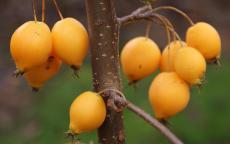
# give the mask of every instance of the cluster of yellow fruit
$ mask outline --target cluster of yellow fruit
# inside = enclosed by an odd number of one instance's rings
[[[16,65],[17,69],[16,73],[23,75],[27,81],[30,86],[35,90],[39,89],[44,83],[55,75],[59,70],[61,66],[62,61],[70,66],[75,70],[78,70],[82,64],[88,50],[88,46],[89,40],[87,31],[84,27],[80,22],[73,18],[66,18],[56,22],[51,32],[47,25],[43,22],[35,21],[31,21],[27,22],[22,25],[16,30],[12,36],[10,46],[11,53]],[[79,134],[82,132],[91,131],[101,126],[105,119],[106,115],[106,107],[103,98],[97,93],[88,91],[83,93],[74,100],[70,108],[70,124],[69,126],[71,134]]]
[[[121,54],[121,63],[124,72],[132,83],[142,79],[148,76],[154,72],[160,67],[161,73],[154,78],[149,90],[149,99],[157,118],[163,120],[168,118],[183,110],[188,105],[190,94],[189,88],[193,85],[201,84],[206,70],[206,61],[212,61],[220,59],[221,47],[221,41],[218,32],[210,25],[204,22],[200,22],[189,28],[186,37],[186,42],[180,41],[172,41],[163,51],[162,55],[156,43],[152,40],[146,37],[138,37],[131,40],[124,47]],[[59,71],[62,61],[76,70],[80,68],[87,53],[89,40],[87,32],[83,25],[75,19],[71,18],[66,18],[57,22],[51,31],[44,22],[32,21],[27,22],[17,29],[12,36],[10,46],[11,53],[17,67],[18,73],[23,74],[30,86],[36,89],[40,88],[44,83],[52,77]],[[74,100],[70,108],[70,121],[69,128],[71,134],[77,134],[94,130],[100,127],[104,121],[106,116],[106,106],[102,97],[97,93],[88,91],[81,94]]]
[[[156,118],[164,120],[182,111],[187,105],[189,101],[190,95],[190,86],[194,85],[198,85],[202,84],[202,80],[204,77],[206,69],[206,62],[215,61],[220,58],[221,48],[221,42],[220,37],[218,33],[212,26],[204,22],[200,22],[195,24],[188,29],[186,35],[186,42],[180,41],[174,41],[169,44],[163,51],[162,56],[156,43],[152,40],[146,37],[138,37],[131,40],[125,45],[121,53],[121,62],[123,70],[125,74],[132,83],[142,79],[148,76],[154,72],[160,67],[160,72],[153,80],[150,86],[149,91],[149,99],[155,113]]]
[[[61,66],[62,61],[67,64],[71,66],[75,70],[79,69],[87,53],[88,49],[88,34],[85,28],[80,22],[73,18],[65,18],[57,22],[56,22],[51,31],[46,23],[37,21],[29,21],[20,26],[13,34],[11,40],[10,44],[10,48],[11,54],[13,58],[17,68],[17,74],[23,74],[27,81],[30,86],[35,89],[39,89],[44,83],[56,74],[59,70]]]

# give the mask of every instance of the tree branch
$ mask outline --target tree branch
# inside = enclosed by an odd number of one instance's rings
[[[102,91],[98,93],[101,94],[105,97],[109,96],[108,99],[113,101],[107,101],[107,105],[114,110],[118,112],[122,111],[126,106],[130,111],[131,111],[147,122],[151,125],[155,127],[157,129],[173,144],[183,144],[183,142],[172,132],[165,126],[156,119],[155,118],[148,114],[140,108],[129,101],[127,100],[126,99],[123,93],[115,89],[113,89],[107,88],[109,89],[105,89]]]
[[[160,10],[171,10],[176,12],[186,19],[191,25],[194,25],[194,23],[188,15],[184,12],[174,7],[170,6],[163,6],[152,9],[151,5],[147,5],[137,9],[130,14],[120,18],[117,18],[118,23],[121,25],[125,25],[129,23],[135,22],[139,20],[153,20],[150,18],[154,17],[154,14],[158,14],[156,13]]]
[[[98,92],[102,91],[106,89],[111,88],[121,91],[121,81],[119,71],[120,71],[119,54],[118,43],[119,45],[119,28],[117,23],[116,14],[114,3],[114,0],[85,0],[87,16],[88,18],[88,25],[91,44],[90,50],[91,56],[92,72],[93,78],[93,82],[94,90]],[[105,101],[107,110],[106,118],[102,126],[98,130],[99,144],[125,144],[125,137],[123,125],[123,111],[119,111],[119,109],[114,109],[110,107],[116,106],[115,103],[116,100],[112,97],[116,97],[117,93],[112,92],[106,93],[103,92],[103,97]]]
[[[127,108],[143,119],[151,125],[158,129],[172,144],[183,144],[183,142],[178,138],[177,138],[175,134],[170,131],[167,127],[162,124],[157,120],[148,114],[138,107],[132,103],[128,101],[127,102]]]
[[[139,20],[150,20],[152,12],[152,10],[151,6],[147,5],[142,7],[141,7],[137,9],[130,14],[120,18],[117,18],[117,20],[120,25],[125,25],[130,23],[135,22]]]
[[[165,25],[163,21],[162,23],[162,18],[167,21],[164,22],[168,22],[166,23],[171,24],[169,20],[167,19],[165,18],[167,17],[162,16],[162,17],[160,20],[159,17],[160,15],[156,13],[148,12],[149,13],[141,14],[134,15],[132,14],[128,15],[121,18],[117,18],[118,23],[121,25],[126,25],[128,24],[137,22],[141,20],[152,21],[164,27],[165,27]],[[167,25],[167,27],[169,31],[174,33],[175,37],[179,40],[181,40],[181,39],[177,32],[175,31],[173,26],[171,25]],[[158,19],[154,19],[154,17],[156,18]]]

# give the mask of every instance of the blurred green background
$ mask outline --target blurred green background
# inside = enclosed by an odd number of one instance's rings
[[[0,3],[0,143],[5,144],[63,144],[71,141],[63,133],[68,130],[69,118],[68,112],[70,104],[77,95],[84,91],[92,90],[92,80],[89,56],[80,71],[80,79],[75,78],[72,72],[67,66],[63,65],[59,74],[50,81],[37,93],[33,93],[23,78],[15,78],[11,76],[15,68],[9,52],[9,42],[11,35],[16,28],[26,21],[33,19],[31,4],[31,0],[9,0],[5,1],[1,0]],[[208,66],[206,77],[207,82],[200,91],[196,88],[192,88],[191,100],[186,110],[169,120],[171,130],[187,144],[230,144],[229,126],[230,118],[230,97],[229,93],[230,85],[230,58],[229,41],[230,31],[229,27],[230,23],[230,1],[226,0],[195,0],[191,1],[177,0],[158,0],[155,6],[164,5],[172,5],[186,12],[195,21],[205,21],[215,26],[220,33],[222,38],[223,50],[222,54],[221,67],[213,66]],[[160,133],[134,114],[126,110],[124,115],[125,121],[126,144],[151,144],[155,143],[160,144],[167,144],[168,142]],[[124,92],[128,99],[145,110],[147,112],[153,114],[148,99],[147,92],[151,81],[157,73],[138,83],[136,88],[128,87],[126,78],[123,75],[123,82]],[[64,16],[77,18],[86,25],[86,16],[84,2],[83,0],[58,0]],[[121,28],[120,47],[128,40],[135,36],[144,35],[146,23],[142,22]],[[138,0],[116,0],[118,16],[122,16],[129,13],[133,10],[142,5]],[[174,24],[181,37],[184,37],[186,29],[189,26],[183,18],[172,12],[165,12],[161,14],[165,14]],[[159,26],[154,25],[151,32],[151,36],[159,45],[163,49],[166,43],[166,37],[164,31]],[[47,22],[51,27],[58,18],[51,1],[47,1]],[[97,143],[96,132],[82,134],[79,137],[83,143],[88,143],[92,142]],[[40,0],[38,7],[40,16]]]

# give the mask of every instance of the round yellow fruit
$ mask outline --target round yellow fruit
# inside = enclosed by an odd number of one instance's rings
[[[184,110],[188,104],[190,98],[190,94],[189,87],[175,72],[162,72],[156,76],[152,82],[150,87],[149,90],[149,98],[150,102],[155,114],[156,118],[160,120],[165,120],[170,117],[175,115],[180,112]]]
[[[20,26],[13,34],[11,38],[10,47],[10,51],[18,69],[22,71],[26,71],[32,68],[42,64],[46,62],[52,50],[52,38],[51,33],[49,28],[45,23],[41,22],[29,21]]]
[[[79,134],[83,132],[87,132],[92,131],[100,127],[104,121],[106,116],[106,107],[103,98],[98,94],[94,92],[87,91],[78,96],[73,102],[70,108],[70,123],[69,128],[72,134]]]
[[[47,62],[39,66],[34,68],[27,72],[23,75],[26,79],[28,83],[34,90],[38,90],[39,88],[43,86],[44,83],[50,79],[55,75],[56,75],[59,70],[61,66],[61,60],[55,56],[51,56]]]
[[[196,23],[193,27],[192,25],[187,31],[186,36],[186,41],[187,45],[195,48],[199,50],[208,62],[216,59],[219,59],[221,54],[221,40],[219,35],[215,28],[209,24],[204,22],[198,22],[200,23]]]
[[[206,63],[204,58],[200,52],[196,49],[190,47],[186,47],[177,51],[175,58],[174,63],[175,72],[177,72],[179,76],[187,82],[192,85],[195,84],[201,84],[201,81],[205,74],[206,68]]]
[[[186,45],[186,43],[182,41],[174,41],[172,42],[164,48],[161,59],[160,66],[160,70],[163,72],[167,72],[174,71],[174,61],[176,52],[181,48],[185,47]]]
[[[130,81],[137,81],[142,79],[148,76],[157,70],[159,66],[161,54],[159,49],[156,43],[150,39],[146,37],[137,37],[132,39],[126,44],[122,50],[121,55],[121,63],[123,71]]]
[[[52,34],[54,49],[55,53],[67,64],[76,69],[80,68],[80,67],[83,62],[83,61],[87,54],[88,50],[88,45],[89,41],[88,34],[85,28],[80,22],[73,18],[65,18],[55,23],[55,24],[52,30]]]

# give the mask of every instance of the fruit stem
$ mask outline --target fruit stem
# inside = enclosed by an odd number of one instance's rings
[[[152,21],[148,21],[147,23],[146,32],[145,30],[145,35],[148,39],[149,37],[149,36],[152,26]]]
[[[171,10],[176,12],[183,16],[186,20],[187,19],[188,22],[192,25],[194,25],[194,23],[190,17],[184,12],[174,7],[170,6],[159,6],[161,7],[154,8],[153,11],[166,10]]]
[[[173,36],[173,37],[174,42],[177,38],[180,39],[180,37],[177,32],[176,32],[174,27],[170,20],[166,17],[162,15],[159,15],[163,18],[161,19],[165,19],[164,20],[167,24],[169,27],[168,28],[172,34]],[[171,31],[170,29],[171,27]]]
[[[152,21],[148,21],[147,23],[146,32],[145,30],[145,35],[148,39],[149,38],[149,34],[151,30],[152,25]],[[152,9],[152,7],[150,2],[146,4],[151,11]]]
[[[45,0],[42,0],[42,22],[45,22]]]
[[[59,7],[56,0],[53,0],[53,2],[57,11],[59,15],[60,19],[64,19]]]
[[[174,37],[177,37],[172,39],[176,40],[174,39],[176,39],[180,41],[182,41],[180,36],[179,35],[175,30],[173,25],[172,24],[169,19],[168,20],[165,16],[158,14],[154,14],[154,16],[158,15],[157,16],[162,18],[167,24],[168,29],[173,33]],[[163,22],[162,24],[164,25]]]
[[[34,21],[37,22],[36,8],[36,0],[32,0],[32,4],[33,10]]]
[[[152,15],[155,16],[159,21],[160,19],[160,21],[163,25],[165,27],[167,39],[168,41],[168,46],[170,44],[171,40],[171,36],[169,28],[169,26],[165,20],[162,16],[163,15],[157,14]]]

